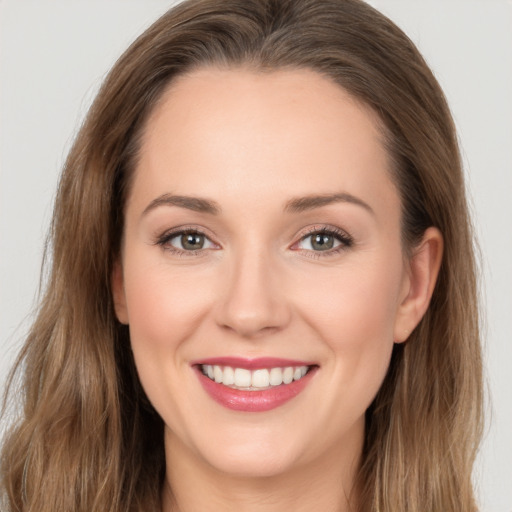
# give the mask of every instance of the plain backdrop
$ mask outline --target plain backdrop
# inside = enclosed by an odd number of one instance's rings
[[[0,0],[0,387],[3,383],[28,326],[37,294],[42,253],[59,172],[76,130],[102,79],[115,60],[134,38],[174,2],[160,0]],[[482,256],[482,301],[486,313],[485,348],[486,377],[491,398],[487,400],[488,426],[475,477],[483,512],[512,512],[512,118],[512,2],[506,0],[375,0],[370,2],[401,26],[417,44],[436,74],[448,98],[458,127]]]

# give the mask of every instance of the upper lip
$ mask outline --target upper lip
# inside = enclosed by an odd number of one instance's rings
[[[250,370],[279,367],[287,367],[310,366],[314,365],[315,363],[309,361],[288,359],[272,357],[244,358],[229,356],[222,357],[215,357],[197,360],[191,362],[191,365],[208,365],[227,366],[235,368],[242,368]]]

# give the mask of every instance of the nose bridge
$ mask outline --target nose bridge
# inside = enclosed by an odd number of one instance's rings
[[[255,247],[256,244],[249,244],[233,253],[227,265],[224,291],[219,310],[218,320],[219,324],[232,330],[245,337],[250,337],[284,327],[289,320],[290,313],[288,301],[282,285],[282,274],[279,270],[275,255],[264,247]]]

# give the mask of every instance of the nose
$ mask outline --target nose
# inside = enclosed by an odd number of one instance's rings
[[[282,274],[276,264],[272,264],[272,258],[262,252],[258,253],[246,251],[251,254],[240,255],[228,264],[227,275],[223,282],[221,295],[219,299],[216,316],[217,323],[223,328],[228,329],[245,338],[256,338],[262,335],[281,330],[289,323],[291,316],[291,310],[284,286]]]

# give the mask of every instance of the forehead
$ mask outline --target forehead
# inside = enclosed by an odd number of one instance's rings
[[[257,199],[258,194],[272,194],[283,198],[311,193],[329,193],[336,189],[354,194],[375,195],[391,194],[387,199],[397,199],[389,175],[388,156],[384,148],[379,120],[370,108],[363,105],[329,79],[309,70],[283,70],[263,73],[248,69],[203,68],[180,77],[168,87],[148,120],[143,136],[140,156],[133,188],[142,190],[149,197],[165,192],[188,194],[192,192],[205,197],[238,195],[242,193]]]

